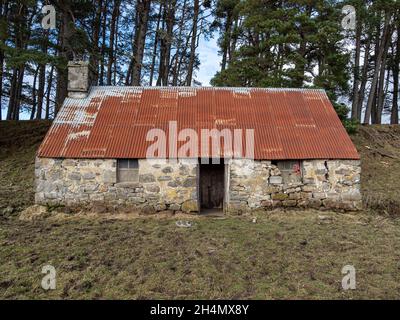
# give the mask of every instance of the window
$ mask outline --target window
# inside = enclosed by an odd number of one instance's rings
[[[118,182],[137,182],[139,179],[139,163],[138,159],[120,159],[122,160],[118,160],[117,165],[118,178]]]
[[[302,179],[301,162],[299,161],[293,161],[289,160],[287,161],[277,161],[275,164],[281,172],[284,184],[288,185],[301,183]]]

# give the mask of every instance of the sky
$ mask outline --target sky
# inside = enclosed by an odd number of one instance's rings
[[[217,40],[215,36],[214,38],[207,40],[201,38],[199,45],[199,57],[201,64],[196,76],[196,80],[200,81],[202,84],[202,86],[210,86],[210,81],[212,78],[220,68],[221,56],[218,55],[218,49]]]

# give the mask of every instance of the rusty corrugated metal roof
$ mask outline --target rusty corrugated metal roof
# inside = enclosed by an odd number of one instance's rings
[[[159,128],[165,131],[168,137],[169,121],[176,121],[178,130],[187,128],[194,129],[201,138],[201,129],[243,129],[243,149],[245,149],[245,129],[254,129],[254,158],[274,160],[283,159],[359,159],[358,153],[338,117],[324,90],[304,89],[225,88],[151,87],[94,87],[86,99],[75,99],[67,98],[38,151],[38,157],[65,158],[145,158],[147,149],[154,142],[147,142],[146,137],[149,130]],[[202,148],[199,140],[199,153]],[[179,142],[178,147],[185,143]]]

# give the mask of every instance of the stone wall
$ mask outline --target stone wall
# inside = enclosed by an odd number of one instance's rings
[[[198,166],[196,161],[157,163],[145,160],[139,160],[139,182],[117,183],[117,160],[57,159],[37,158],[35,167],[36,183],[36,204],[64,205],[70,207],[93,207],[97,210],[115,210],[139,208],[143,213],[152,213],[166,210],[188,212],[198,212]],[[233,160],[227,163],[230,176],[227,180],[226,213],[239,213],[254,209],[270,209],[278,207],[297,207],[301,208],[357,210],[361,208],[360,179],[360,161],[340,160],[331,161],[313,160],[302,162],[302,177],[298,183],[284,183],[280,169],[270,161]]]
[[[35,199],[36,203],[46,205],[64,205],[70,207],[81,207],[94,208],[98,210],[115,210],[139,208],[143,213],[150,213],[167,210],[189,212],[198,211],[197,196],[197,164],[192,161],[177,162],[170,162],[161,164],[145,160],[139,160],[139,182],[117,183],[117,160],[64,159],[37,158],[35,166],[36,186],[36,192]]]
[[[270,161],[231,160],[229,164],[230,179],[229,186],[229,203],[227,208],[228,212],[236,213],[245,211],[249,208],[254,209],[262,208],[287,207],[339,209],[350,210],[356,210],[361,209],[360,176],[361,170],[360,161],[344,160],[327,161],[319,160],[302,161],[302,178],[300,183],[284,183],[280,170]]]

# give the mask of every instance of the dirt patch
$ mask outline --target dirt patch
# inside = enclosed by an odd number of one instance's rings
[[[31,206],[22,211],[20,215],[19,216],[19,220],[24,221],[31,221],[39,219],[44,218],[48,215],[48,211],[46,207],[38,205],[33,205],[35,206]]]

